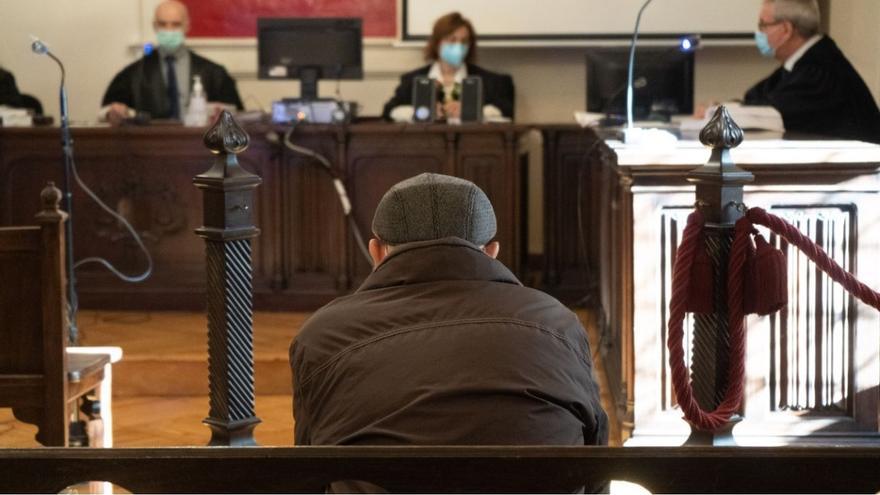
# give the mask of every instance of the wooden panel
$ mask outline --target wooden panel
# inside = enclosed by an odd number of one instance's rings
[[[545,264],[544,277],[547,290],[568,303],[583,302],[596,295],[595,289],[598,285],[599,250],[604,238],[600,232],[600,201],[602,196],[612,189],[602,175],[613,155],[593,129],[574,126],[547,126],[542,129],[544,137],[545,237]]]
[[[798,412],[805,411],[815,414],[841,414],[852,416],[855,409],[854,386],[858,364],[854,360],[853,346],[856,327],[855,298],[834,282],[799,251],[773,235],[771,241],[779,246],[787,256],[790,281],[789,304],[778,316],[771,318],[769,378],[770,407],[774,410]],[[783,217],[815,241],[845,270],[854,271],[858,248],[855,229],[856,205],[821,205],[777,206],[770,211]]]
[[[149,127],[74,129],[79,174],[114,210],[129,219],[142,236],[155,261],[153,275],[141,284],[125,284],[97,265],[85,265],[76,271],[82,307],[153,309],[201,309],[204,305],[204,242],[192,232],[203,223],[201,197],[191,179],[209,168],[213,156],[202,146],[202,130],[172,126]],[[356,248],[329,174],[316,160],[285,148],[280,139],[289,129],[255,125],[248,128],[252,140],[248,149],[238,157],[242,166],[264,179],[255,194],[255,222],[262,232],[253,242],[255,307],[266,309],[313,309],[356,288],[371,266]],[[470,126],[366,124],[347,126],[299,126],[289,140],[321,154],[330,162],[334,173],[345,181],[361,233],[368,238],[373,211],[386,190],[397,181],[424,172],[455,174],[477,181],[496,204],[502,248],[501,260],[517,272],[522,254],[520,184],[515,161],[516,138],[525,128],[513,125]],[[39,209],[36,199],[46,179],[61,183],[57,134],[51,129],[1,129],[0,134],[0,225],[30,223],[27,212]],[[146,263],[122,226],[74,187],[74,250],[77,260],[87,256],[104,256],[129,275],[141,272]]]
[[[880,323],[880,315],[845,294],[800,253],[782,244],[788,255],[789,306],[781,312],[768,317],[748,319],[747,392],[743,407],[746,420],[733,431],[747,442],[762,436],[774,436],[778,442],[817,441],[823,438],[846,443],[858,437],[875,438],[877,433],[880,344],[874,331]],[[619,322],[624,362],[632,360],[633,370],[624,365],[624,383],[633,383],[632,406],[635,435],[642,438],[665,438],[668,442],[687,432],[671,388],[666,349],[666,332],[672,263],[686,218],[692,208],[693,190],[674,179],[641,171],[634,177],[628,174],[634,171],[620,166],[621,182],[634,181],[635,185],[618,187],[623,195],[628,188],[630,198],[617,201],[616,210],[631,210],[615,216],[621,251],[632,250],[610,266],[622,277],[610,286],[612,322]],[[759,166],[753,169],[759,185],[746,187],[746,204],[761,207],[786,218],[822,246],[832,257],[870,286],[880,286],[880,267],[875,262],[880,244],[880,214],[875,193],[876,171],[846,176],[842,171],[833,177],[809,170],[788,179],[813,183],[795,188],[760,184],[768,179]],[[765,237],[778,244],[779,240],[765,232]],[[686,331],[685,350],[692,345]]]
[[[2,279],[0,286],[0,352],[0,373],[43,373],[43,341],[40,324],[42,317],[42,283],[40,277],[41,257],[39,251],[35,251],[32,246],[34,239],[39,244],[41,232],[37,230],[30,229],[24,232],[17,232],[6,229],[0,229],[0,246],[0,272]],[[11,250],[7,252],[6,247],[20,247],[24,244],[29,245],[30,251]],[[7,246],[7,238],[11,242]]]

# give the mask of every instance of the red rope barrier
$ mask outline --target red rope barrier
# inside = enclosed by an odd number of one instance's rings
[[[683,325],[689,293],[693,263],[701,239],[700,232],[705,221],[698,209],[689,215],[674,264],[667,341],[673,388],[680,406],[687,420],[700,430],[713,431],[726,424],[741,403],[744,390],[745,358],[745,335],[743,293],[745,268],[750,244],[749,236],[755,224],[764,226],[804,252],[816,265],[848,291],[870,306],[880,310],[880,294],[861,282],[831,259],[824,250],[786,221],[759,208],[752,208],[735,224],[735,233],[728,266],[728,301],[730,344],[730,355],[726,390],[722,402],[711,412],[704,411],[695,400],[684,354],[683,341]]]
[[[805,254],[821,269],[835,281],[843,286],[847,291],[874,308],[880,310],[880,294],[861,282],[831,259],[823,249],[783,219],[767,212],[761,208],[755,207],[748,210],[746,214],[750,221],[766,227],[799,249]]]
[[[722,402],[711,412],[704,411],[695,400],[685,359],[683,344],[683,324],[690,282],[690,276],[695,252],[699,248],[700,232],[704,223],[703,215],[697,210],[689,215],[681,243],[677,251],[673,274],[668,335],[669,362],[671,370],[673,387],[679,404],[686,418],[698,429],[713,431],[723,426],[736,411],[742,401],[745,354],[745,339],[743,305],[743,275],[751,227],[748,222],[737,223],[733,245],[731,249],[728,283],[729,326],[730,334],[730,365],[728,369],[727,388]]]

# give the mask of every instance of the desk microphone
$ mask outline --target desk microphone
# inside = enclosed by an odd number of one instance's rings
[[[60,124],[62,136],[62,148],[64,159],[64,188],[63,192],[64,204],[68,219],[65,223],[65,233],[67,280],[69,339],[71,344],[76,345],[78,338],[78,329],[76,321],[76,316],[78,301],[76,290],[76,279],[74,267],[73,240],[73,220],[71,178],[73,163],[73,145],[69,126],[68,99],[65,81],[66,72],[63,64],[38,37],[31,35],[31,50],[38,55],[45,55],[52,59],[60,67],[61,77],[59,93],[60,105]]]
[[[83,264],[96,262],[105,266],[118,277],[127,282],[140,282],[149,277],[152,271],[152,259],[142,240],[127,220],[105,204],[78,176],[75,165],[73,143],[70,130],[67,92],[65,82],[65,68],[61,60],[50,51],[47,45],[31,34],[31,50],[38,55],[46,55],[56,62],[61,71],[60,91],[60,121],[62,136],[62,148],[64,160],[64,187],[63,194],[65,209],[68,215],[65,225],[66,262],[67,272],[67,291],[68,303],[67,308],[69,332],[68,341],[73,345],[78,344],[78,329],[77,324],[78,298],[76,290],[76,276],[75,269]],[[116,219],[129,231],[146,256],[148,266],[143,274],[131,277],[124,275],[103,258],[89,257],[74,263],[73,242],[73,222],[71,177],[75,179],[87,195],[97,202],[99,206]]]
[[[633,129],[633,91],[634,83],[633,78],[634,70],[635,52],[637,44],[640,22],[643,12],[653,0],[646,0],[639,10],[636,21],[631,42],[628,65],[627,88],[627,129]]]
[[[633,126],[633,106],[634,72],[635,52],[637,44],[640,22],[643,13],[652,0],[646,0],[643,4],[638,12],[632,38],[630,49],[628,66],[627,87],[627,126],[624,132],[624,143],[629,144],[654,145],[669,146],[677,142],[677,137],[667,131],[656,129],[638,129]]]
[[[614,103],[618,98],[628,87],[628,83],[624,82],[606,99],[602,109],[603,118],[600,121],[599,125],[604,127],[611,126],[619,126],[625,124],[622,120],[619,114],[612,115]],[[641,89],[647,86],[648,82],[646,77],[643,76],[636,79],[633,83],[633,87],[636,89]]]

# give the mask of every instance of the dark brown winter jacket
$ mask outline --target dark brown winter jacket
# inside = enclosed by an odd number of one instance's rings
[[[407,244],[394,250],[353,294],[338,299],[318,311],[307,321],[291,347],[296,445],[574,445],[607,443],[607,418],[601,407],[586,334],[576,315],[546,293],[522,286],[509,270],[475,246],[455,237],[440,240]]]

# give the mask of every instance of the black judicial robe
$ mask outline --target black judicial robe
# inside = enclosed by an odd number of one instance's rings
[[[467,76],[479,76],[482,80],[484,105],[493,105],[499,109],[503,116],[513,119],[514,115],[514,87],[513,80],[509,75],[491,72],[473,64],[467,64]],[[427,65],[413,71],[403,74],[392,98],[385,104],[382,115],[384,119],[391,120],[390,113],[395,107],[405,105],[412,105],[412,98],[413,86],[415,77],[428,75],[431,65]]]
[[[170,118],[171,110],[167,95],[166,85],[161,71],[159,54],[158,49],[129,65],[116,75],[105,92],[102,105],[108,105],[114,102],[123,103],[140,112],[148,112],[152,118]],[[191,76],[200,75],[208,101],[220,102],[236,106],[240,111],[243,107],[234,80],[223,67],[190,51]]]
[[[844,139],[852,139],[880,143],[880,111],[865,83],[831,38],[824,36],[801,57],[790,72],[781,66],[767,78],[759,82],[746,93],[744,103],[748,105],[771,105],[780,112],[787,132],[821,135]]]
[[[9,72],[1,68],[0,69],[0,105],[4,105],[12,107],[20,107],[23,105],[21,95],[17,87],[14,76]]]

